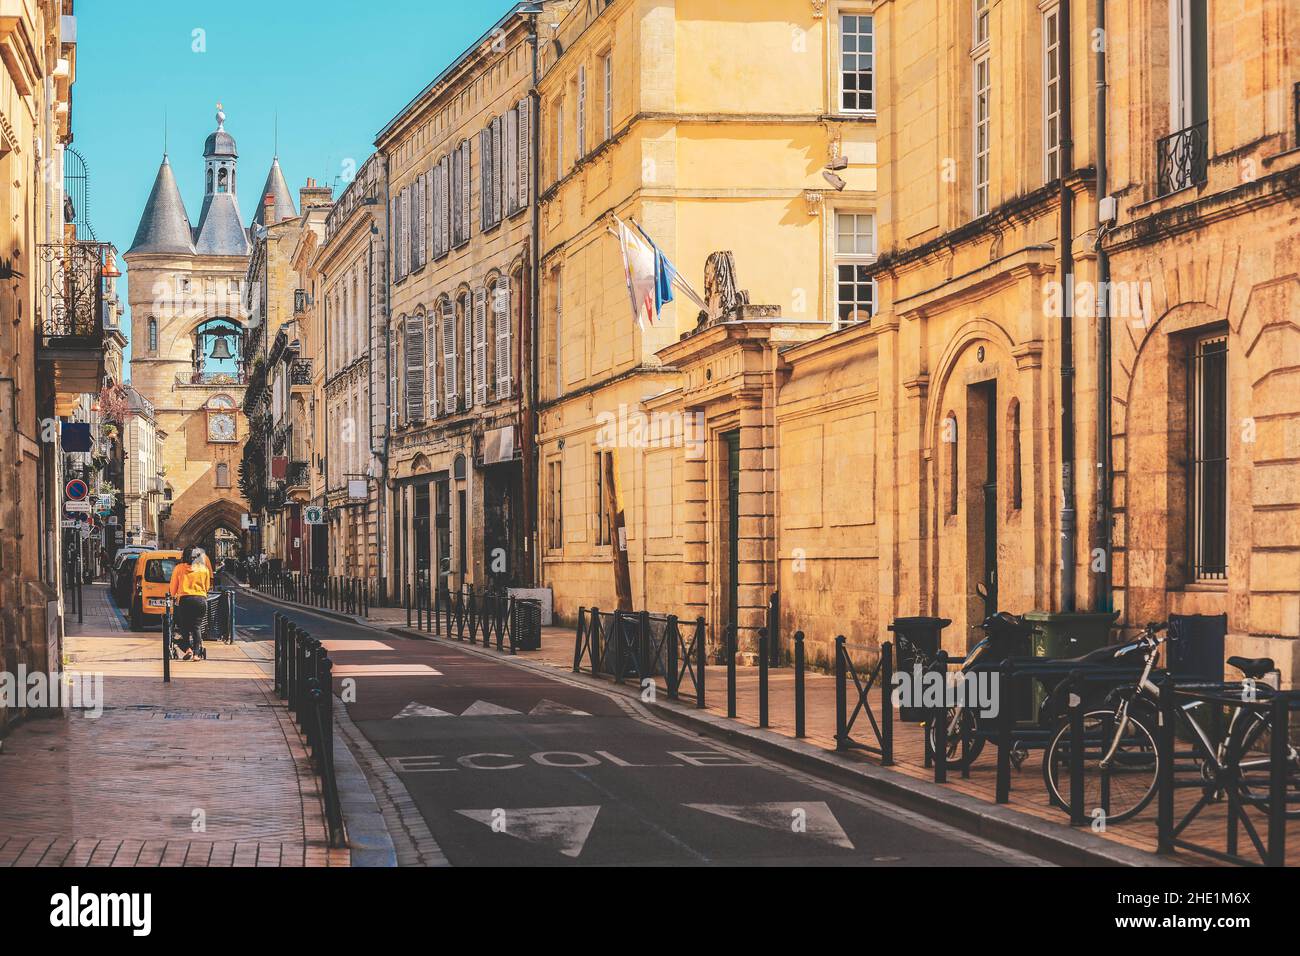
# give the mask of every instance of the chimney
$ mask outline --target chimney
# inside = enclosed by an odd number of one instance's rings
[[[314,177],[307,179],[306,185],[299,190],[299,209],[305,213],[309,208],[327,206],[332,205],[332,188],[328,186],[321,186]]]

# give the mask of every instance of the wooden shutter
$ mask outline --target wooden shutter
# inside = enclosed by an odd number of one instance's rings
[[[471,178],[472,162],[472,153],[471,140],[466,139],[461,146],[463,173],[461,183],[462,194],[461,209],[462,229],[461,238],[462,242],[468,241],[471,237],[472,182]]]
[[[436,313],[433,309],[427,314],[425,341],[426,377],[425,381],[428,406],[428,419],[432,420],[438,417],[439,394],[437,386],[437,372],[438,356],[436,320]]]
[[[505,115],[504,156],[505,178],[505,216],[511,216],[518,211],[518,116],[517,109],[511,109]]]
[[[491,128],[493,157],[492,170],[492,214],[493,224],[499,224],[503,217],[504,197],[504,178],[503,157],[504,153],[503,130],[503,118],[499,116],[492,121]]]
[[[406,416],[408,421],[418,421],[424,419],[424,322],[422,317],[416,316],[406,320]]]
[[[389,411],[390,427],[395,430],[400,426],[400,411],[402,399],[399,393],[399,382],[398,345],[395,339],[389,344],[389,398],[390,406]]]
[[[458,146],[451,156],[451,200],[450,204],[451,220],[451,247],[456,248],[461,244],[462,225],[462,215],[461,208],[463,200],[463,192],[461,186],[461,181],[463,174],[463,155],[461,150]]]
[[[442,248],[443,255],[447,254],[450,248],[450,174],[451,158],[449,154],[443,158],[441,165],[440,185],[441,195],[441,221],[440,225]]]
[[[583,64],[578,71],[578,102],[576,110],[577,144],[577,159],[580,160],[586,157],[586,141],[587,132],[586,128],[587,112],[587,83],[586,68]]]
[[[402,262],[401,223],[401,198],[400,193],[392,199],[392,215],[391,232],[393,243],[393,273],[394,281],[400,281],[404,274],[404,270]]]
[[[463,329],[461,345],[463,349],[463,365],[462,376],[464,383],[464,402],[466,409],[472,407],[474,390],[473,357],[473,315],[476,308],[467,296],[464,302]]]
[[[419,266],[418,256],[419,246],[418,240],[419,232],[419,180],[418,178],[407,188],[408,220],[406,233],[408,261],[412,272]]]
[[[454,412],[456,403],[457,354],[456,343],[456,326],[454,305],[449,299],[442,304],[442,316],[443,392],[445,409],[448,414]]]
[[[531,97],[524,97],[518,104],[518,208],[525,208],[530,202],[531,136]]]
[[[423,175],[422,198],[421,257],[422,264],[427,263],[431,256],[432,227],[434,222],[433,204],[435,191],[434,186],[435,173],[431,169]]]
[[[480,228],[484,231],[492,226],[491,215],[492,170],[493,152],[491,146],[491,134],[490,126],[480,131],[479,137],[480,145],[480,179],[479,188]]]
[[[495,380],[496,398],[500,400],[509,396],[511,390],[512,374],[511,334],[512,310],[511,284],[509,278],[501,276],[496,285],[493,306],[495,338],[495,352],[494,359],[496,370]]]
[[[473,380],[475,404],[485,404],[487,399],[486,360],[486,329],[487,289],[481,288],[475,292],[474,298],[473,331]]]

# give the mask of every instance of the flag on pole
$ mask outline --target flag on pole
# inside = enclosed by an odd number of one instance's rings
[[[653,248],[631,230],[616,216],[617,230],[609,230],[618,238],[622,251],[625,274],[635,321],[642,329],[646,321],[653,322],[659,311],[656,258]]]
[[[656,293],[657,297],[656,312],[665,304],[674,300],[673,288],[676,287],[701,309],[708,309],[703,300],[685,280],[675,266],[666,256],[640,224],[633,220],[633,224],[653,249],[656,262]]]

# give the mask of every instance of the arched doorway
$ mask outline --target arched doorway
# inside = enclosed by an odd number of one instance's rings
[[[177,547],[186,552],[195,547],[203,547],[215,561],[219,556],[229,556],[233,540],[238,541],[240,534],[242,511],[233,500],[217,500],[191,516],[176,537]]]

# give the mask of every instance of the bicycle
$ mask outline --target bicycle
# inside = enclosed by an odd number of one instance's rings
[[[1142,671],[1135,683],[1110,694],[1108,707],[1083,714],[1084,766],[1083,792],[1086,807],[1105,807],[1107,823],[1121,822],[1143,811],[1155,795],[1161,765],[1154,728],[1157,724],[1159,689],[1151,678],[1160,647],[1170,639],[1158,636],[1168,628],[1168,623],[1149,623],[1133,640],[1100,650],[1075,660],[1081,665],[1115,664],[1134,652],[1143,654]],[[1234,707],[1224,739],[1215,743],[1186,705],[1175,710],[1176,718],[1193,737],[1197,753],[1195,759],[1207,788],[1213,787],[1215,800],[1223,798],[1222,780],[1235,786],[1243,802],[1268,810],[1269,756],[1250,756],[1256,744],[1271,731],[1269,714],[1243,706]],[[1043,779],[1053,806],[1069,811],[1071,729],[1068,719],[1058,727],[1043,755]],[[1240,671],[1245,679],[1256,683],[1275,669],[1272,659],[1229,657],[1227,663]],[[1289,788],[1300,800],[1300,751],[1288,743]],[[1287,800],[1286,816],[1300,817],[1300,805]],[[1268,684],[1254,684],[1263,693],[1272,691]],[[1108,741],[1104,728],[1111,727]],[[1103,801],[1103,785],[1108,792]]]

